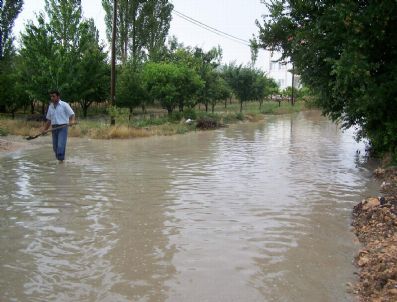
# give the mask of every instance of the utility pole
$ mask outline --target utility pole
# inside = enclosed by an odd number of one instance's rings
[[[116,44],[116,32],[117,12],[117,0],[114,0],[113,13],[112,35],[111,56],[111,106],[115,106],[116,105],[115,98],[116,70]],[[111,116],[111,125],[115,125],[115,120],[114,116]]]
[[[3,33],[0,28],[0,59],[2,58],[3,54],[3,43],[2,45],[3,40],[2,42],[3,37]],[[0,7],[2,10],[3,6],[3,0],[0,0]]]
[[[292,61],[292,85],[291,90],[292,88],[291,95],[291,103],[293,107],[294,103],[294,64]]]

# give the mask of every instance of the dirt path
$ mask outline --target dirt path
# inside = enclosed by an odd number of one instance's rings
[[[359,301],[365,302],[369,301],[378,302],[393,302],[397,301],[397,196],[397,167],[386,169],[379,169],[375,170],[375,175],[383,181],[381,188],[382,197],[377,197],[369,198],[358,204],[354,207],[352,224],[356,235],[363,247],[359,252],[355,259],[355,263],[359,268],[359,279],[354,287],[354,291],[357,295]]]

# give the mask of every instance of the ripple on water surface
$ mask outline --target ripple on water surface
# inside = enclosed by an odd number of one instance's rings
[[[287,301],[350,301],[344,284],[353,278],[352,255],[355,249],[349,229],[350,210],[354,202],[369,194],[377,186],[369,181],[371,166],[355,153],[364,146],[355,142],[351,132],[344,132],[316,112],[267,118],[265,123],[236,125],[216,131],[191,133],[186,135],[121,141],[106,141],[70,139],[66,164],[58,165],[52,158],[51,148],[46,139],[43,147],[0,158],[0,232],[0,292],[2,301]]]

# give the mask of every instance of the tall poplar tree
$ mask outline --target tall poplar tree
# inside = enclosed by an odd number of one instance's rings
[[[163,46],[169,30],[173,5],[167,0],[118,0],[117,21],[116,27],[117,29],[117,47],[116,45],[117,58],[123,63],[130,59],[136,65],[148,56],[153,55],[159,48]],[[105,21],[107,29],[107,39],[111,41],[113,5],[114,0],[102,0],[102,4],[106,14]]]
[[[14,68],[15,64],[14,48],[13,43],[14,38],[12,34],[12,30],[14,25],[14,22],[21,10],[23,5],[23,0],[0,0],[0,112],[8,111],[10,107],[10,100],[14,100],[16,94],[12,86],[8,85],[15,80]],[[11,107],[16,107],[12,105]],[[14,101],[12,101],[13,105]]]
[[[76,76],[78,69],[78,63],[80,59],[81,46],[81,36],[80,32],[82,21],[81,0],[45,0],[45,10],[49,19],[48,28],[51,37],[54,41],[55,45],[55,54],[52,69],[52,75],[55,81],[55,87],[60,89],[65,97],[72,99],[78,99],[78,92],[74,89],[79,83]]]
[[[11,54],[13,49],[13,38],[12,31],[14,24],[14,22],[21,10],[23,5],[23,0],[0,0],[0,60],[6,56]]]

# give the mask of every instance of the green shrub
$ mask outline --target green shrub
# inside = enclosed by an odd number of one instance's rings
[[[7,130],[5,128],[1,128],[0,126],[0,136],[7,136],[9,134]]]
[[[193,108],[189,108],[185,110],[184,109],[183,115],[185,119],[190,119],[195,120],[197,118],[197,114],[195,110]]]
[[[236,119],[241,121],[245,120],[243,119],[245,118],[243,113],[242,112],[238,112],[237,114],[236,112]]]
[[[183,117],[183,112],[176,111],[169,115],[169,121],[172,122],[179,122]]]

